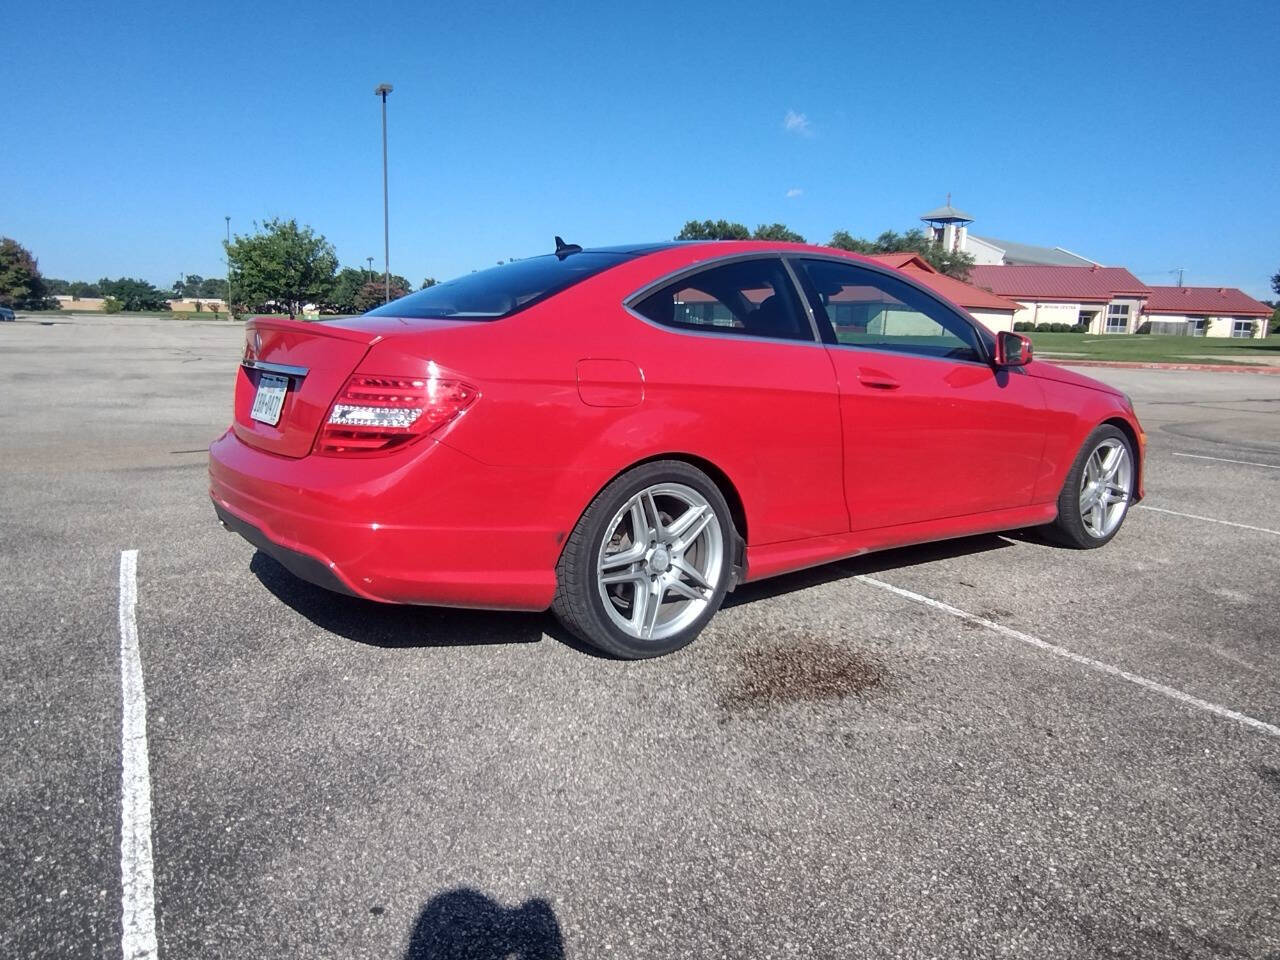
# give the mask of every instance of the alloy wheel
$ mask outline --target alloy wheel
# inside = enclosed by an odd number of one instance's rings
[[[597,559],[597,586],[609,620],[630,636],[642,640],[662,640],[688,627],[710,604],[721,578],[725,561],[724,535],[721,523],[708,499],[688,485],[667,482],[649,486],[632,496],[617,512],[607,526]]]
[[[1116,530],[1125,516],[1131,496],[1133,464],[1127,445],[1118,438],[1108,437],[1097,445],[1088,458],[1081,476],[1079,503],[1081,521],[1087,533],[1095,539],[1104,539]]]

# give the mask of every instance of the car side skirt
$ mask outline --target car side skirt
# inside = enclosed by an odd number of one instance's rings
[[[1049,524],[1057,518],[1057,501],[971,515],[912,523],[795,541],[747,547],[745,582],[751,582],[877,551],[960,537],[1000,532]]]

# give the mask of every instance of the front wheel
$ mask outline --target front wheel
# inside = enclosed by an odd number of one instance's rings
[[[692,642],[721,605],[731,573],[736,535],[723,494],[704,473],[681,461],[658,461],[629,470],[606,487],[587,509],[568,540],[557,568],[557,593],[551,609],[570,631],[609,654],[628,659],[648,658],[672,652]]]
[[[1069,546],[1081,549],[1097,548],[1109,542],[1120,529],[1133,497],[1136,475],[1136,462],[1132,446],[1125,433],[1113,425],[1103,425],[1094,430],[1087,439],[1068,474],[1059,498],[1058,518],[1049,530],[1055,538]]]

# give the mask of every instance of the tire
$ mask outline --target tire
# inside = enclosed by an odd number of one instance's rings
[[[1137,474],[1137,463],[1131,441],[1123,431],[1112,425],[1104,424],[1093,431],[1085,441],[1066,477],[1058,502],[1058,518],[1046,531],[1055,541],[1076,549],[1094,549],[1105,545],[1120,531],[1132,500]],[[1110,463],[1106,461],[1116,450],[1120,460]]]
[[[557,590],[551,609],[568,631],[604,652],[622,659],[650,658],[674,652],[692,642],[718,610],[731,581],[739,540],[726,499],[707,475],[685,462],[667,460],[643,464],[614,479],[589,505],[569,537],[556,568]],[[651,599],[655,593],[660,597],[656,606]]]

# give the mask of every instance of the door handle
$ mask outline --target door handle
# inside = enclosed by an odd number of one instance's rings
[[[900,388],[900,384],[895,378],[879,370],[859,368],[858,373],[859,382],[864,386],[876,389],[888,390]]]

